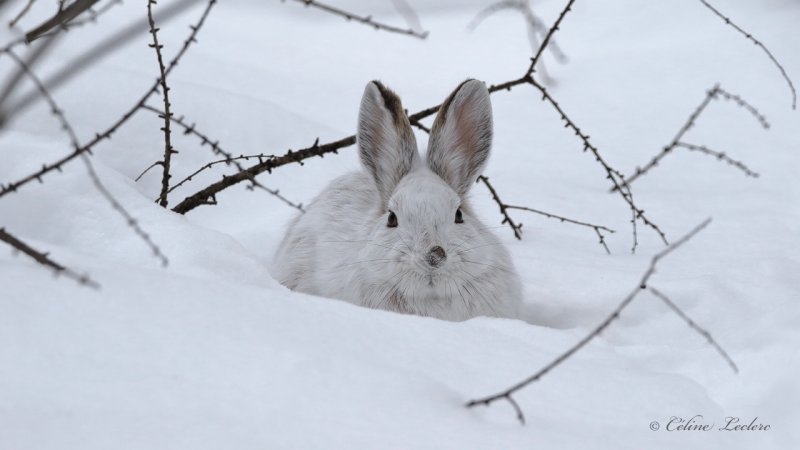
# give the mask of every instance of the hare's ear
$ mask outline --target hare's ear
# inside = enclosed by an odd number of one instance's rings
[[[427,163],[430,169],[444,180],[462,197],[466,194],[483,170],[488,159],[492,138],[492,113],[488,90],[484,83],[476,80],[467,80],[457,87],[442,104],[432,127],[427,154]]]
[[[417,144],[407,116],[397,95],[378,81],[371,81],[365,88],[360,108],[357,138],[361,162],[373,177],[381,197],[384,207],[399,181],[410,172],[418,158]]]

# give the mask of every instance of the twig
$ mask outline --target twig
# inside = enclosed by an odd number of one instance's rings
[[[310,6],[344,18],[349,21],[350,20],[356,21],[365,25],[370,26],[377,30],[382,30],[390,32],[412,36],[421,39],[425,39],[428,35],[428,31],[419,32],[412,29],[404,29],[375,21],[371,16],[362,16],[348,12],[338,8],[313,0],[293,0],[296,2],[301,3],[308,7]]]
[[[699,1],[716,15],[721,18],[724,22],[732,27],[746,38],[762,49],[778,69],[790,88],[792,97],[792,109],[796,109],[796,100],[797,96],[794,84],[784,68],[767,48],[764,44],[755,38],[748,32],[743,29],[736,24],[705,0],[701,0]]]
[[[470,408],[480,405],[488,406],[498,400],[511,400],[514,393],[539,380],[555,368],[568,359],[597,337],[617,319],[625,308],[635,299],[640,292],[648,287],[647,283],[656,271],[658,262],[692,238],[709,224],[712,219],[707,219],[683,237],[675,241],[666,248],[652,257],[649,267],[644,273],[638,284],[606,318],[588,334],[574,345],[529,377],[494,395],[472,400],[467,403],[466,407]],[[520,420],[524,425],[524,416]]]
[[[164,126],[162,130],[164,134],[164,158],[161,163],[163,171],[161,192],[159,198],[159,205],[165,208],[168,206],[168,198],[170,175],[171,155],[178,152],[173,149],[171,142],[171,132],[170,127],[172,115],[170,111],[169,88],[166,79],[166,69],[163,61],[161,49],[164,47],[159,43],[157,35],[158,29],[155,25],[152,12],[152,5],[155,4],[155,0],[148,0],[147,7],[148,20],[153,41],[149,46],[155,50],[159,67],[159,80],[164,106],[164,111],[162,117],[164,121]]]
[[[743,171],[746,176],[756,178],[760,177],[758,173],[753,171],[742,162],[732,159],[723,152],[714,151],[704,146],[700,146],[682,142],[678,142],[675,146],[685,148],[691,151],[695,151],[713,156],[720,160],[725,162]]]
[[[48,253],[39,252],[14,236],[8,233],[4,228],[0,227],[0,240],[6,243],[15,249],[29,256],[38,263],[46,267],[53,269],[56,275],[63,275],[74,280],[83,285],[97,289],[101,286],[86,275],[81,275],[74,271],[56,262],[50,258]]]
[[[100,142],[111,137],[116,131],[140,110],[152,94],[157,91],[159,83],[157,79],[148,91],[124,114],[103,132],[96,134],[94,138],[69,154],[50,164],[44,164],[40,170],[23,178],[5,185],[0,185],[0,197],[16,191],[21,187],[33,181],[40,181],[44,175],[54,171],[60,171],[64,165],[81,155],[89,151]],[[196,25],[190,27],[192,31],[177,54],[171,61],[164,74],[169,75],[193,42],[197,42],[196,36],[204,23],[211,9],[215,5],[217,0],[209,0],[203,13]]]
[[[738,373],[738,367],[723,348],[715,341],[709,332],[699,326],[690,318],[673,302],[669,298],[654,287],[650,286],[649,289],[651,293],[661,300],[671,308],[673,312],[683,319],[689,326],[705,338],[726,361],[732,369],[734,373]]]
[[[141,228],[136,220],[114,197],[111,193],[103,184],[94,169],[89,158],[85,154],[81,154],[82,159],[93,183],[96,188],[112,207],[116,211],[123,217],[128,225],[152,251],[155,257],[159,259],[165,267],[168,263],[167,259],[145,231]],[[7,54],[15,61],[37,88],[50,107],[51,112],[61,125],[62,130],[68,135],[72,146],[75,150],[79,149],[78,139],[73,127],[69,123],[63,111],[58,106],[55,100],[35,73],[12,51],[8,49]]]
[[[489,182],[488,176],[480,175],[477,180],[481,182],[488,188],[492,196],[492,197],[499,207],[500,213],[504,217],[501,224],[508,224],[517,239],[521,241],[522,227],[523,223],[516,224],[506,210],[510,208],[500,198],[493,186]]]
[[[59,10],[55,15],[29,32],[25,34],[26,42],[31,43],[54,28],[62,25],[68,22],[80,14],[92,7],[98,0],[77,0],[65,8]]]
[[[27,2],[23,8],[9,23],[9,27],[12,28],[16,25],[18,21],[22,19],[27,12],[29,11],[33,4],[36,0],[27,0]]]
[[[763,128],[769,129],[769,124],[765,116],[761,114],[758,110],[739,96],[726,91],[717,84],[706,92],[706,96],[690,115],[687,120],[681,127],[671,142],[667,145],[646,164],[635,169],[634,173],[625,180],[626,184],[630,185],[643,175],[647,173],[655,167],[669,154],[677,147],[681,146],[689,148],[691,150],[699,150],[698,146],[679,145],[683,142],[684,137],[689,130],[695,126],[697,120],[706,109],[712,100],[720,98],[734,102],[755,117]],[[743,164],[739,163],[738,167],[745,170],[746,173],[755,173],[750,171]],[[709,151],[703,153],[712,154],[719,157],[720,153]],[[725,160],[734,165],[735,161],[727,159]],[[611,193],[618,189],[615,185],[611,190]],[[725,159],[724,155],[718,159]]]
[[[759,123],[765,130],[770,128],[770,125],[766,117],[762,114],[752,105],[739,96],[729,92],[718,86],[717,94],[719,94],[719,98],[726,100],[732,101],[749,112]]]
[[[595,231],[599,239],[599,244],[603,246],[607,253],[611,253],[605,241],[605,236],[601,233],[605,231],[609,233],[614,233],[615,231],[604,226],[593,224],[572,219],[546,212],[527,207],[511,205],[504,205],[506,209],[514,209],[526,211],[541,215],[549,218],[558,220],[563,223],[564,222],[591,228]]]
[[[213,167],[220,164],[224,164],[229,165],[233,162],[242,160],[247,161],[255,159],[262,163],[267,160],[275,157],[273,155],[256,154],[258,155],[242,155],[209,162],[202,166],[180,181],[170,187],[169,192],[171,192],[191,180],[200,173]]]

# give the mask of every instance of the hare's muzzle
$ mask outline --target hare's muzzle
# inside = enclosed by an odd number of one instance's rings
[[[429,251],[426,256],[426,260],[429,265],[433,267],[436,267],[443,263],[446,258],[446,253],[444,249],[440,246],[433,246]]]

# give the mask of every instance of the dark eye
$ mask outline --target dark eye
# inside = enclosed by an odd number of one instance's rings
[[[397,216],[396,216],[394,212],[390,211],[389,210],[389,214],[387,223],[387,227],[393,228],[398,226]]]
[[[458,208],[455,214],[455,223],[459,224],[462,223],[463,223],[463,216],[462,212],[460,208]]]

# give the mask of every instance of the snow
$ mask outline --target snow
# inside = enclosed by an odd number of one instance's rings
[[[538,370],[583,337],[635,286],[661,242],[652,230],[639,226],[639,251],[631,256],[630,214],[620,197],[610,194],[602,170],[530,86],[494,94],[495,145],[487,174],[505,201],[613,227],[607,256],[592,231],[513,210],[512,216],[525,224],[523,241],[515,240],[484,187],[476,184],[471,195],[481,216],[510,250],[525,284],[526,321],[477,318],[460,324],[373,310],[287,291],[269,276],[270,259],[294,211],[267,194],[237,186],[218,195],[219,203],[179,216],[154,204],[162,175],[154,169],[137,182],[132,180],[164,152],[158,117],[144,110],[96,150],[92,160],[101,178],[170,259],[165,269],[91,185],[80,161],[0,199],[0,226],[103,285],[98,292],[58,277],[23,256],[0,250],[0,449],[185,448],[621,448],[788,449],[800,441],[797,430],[800,269],[797,111],[791,111],[788,87],[763,53],[694,0],[641,3],[622,0],[610,3],[576,2],[555,38],[571,60],[562,66],[546,55],[547,68],[557,81],[550,91],[613,166],[628,174],[668,143],[714,82],[748,100],[770,119],[768,131],[731,102],[714,101],[685,139],[739,158],[762,176],[754,180],[707,156],[677,150],[634,186],[636,200],[673,240],[707,217],[714,219],[708,229],[660,263],[651,284],[669,296],[726,349],[741,370],[735,375],[713,348],[652,295],[644,292],[608,331],[540,381],[515,395],[528,421],[520,427],[508,403],[466,410],[465,401],[499,391]],[[511,12],[497,13],[470,34],[465,25],[488,2],[412,2],[430,36],[426,41],[372,30],[294,3],[220,2],[170,80],[173,108],[232,153],[277,153],[352,135],[363,84],[377,77],[398,92],[410,112],[436,104],[467,76],[494,83],[521,76],[530,53],[522,18]],[[146,33],[53,92],[83,142],[109,125],[152,84],[158,67]],[[11,182],[68,153],[67,139],[42,101],[11,120],[0,137],[0,182]],[[766,44],[791,74],[800,74],[799,4],[788,0],[718,1],[713,4]],[[259,180],[295,201],[307,203],[328,181],[359,166],[351,147],[335,155],[281,168]],[[125,1],[94,24],[70,31],[36,69],[45,79],[114,30],[145,14],[145,5]],[[195,138],[175,132],[174,181],[217,158]],[[201,2],[160,29],[169,59],[202,10]],[[346,0],[334,4],[393,23],[402,23],[390,3]],[[715,431],[664,431],[670,416],[689,418],[701,413]],[[224,168],[205,172],[170,195],[171,205],[219,178]],[[727,415],[771,425],[769,431],[717,432]],[[563,3],[545,0],[533,4],[546,23],[552,23]],[[49,13],[50,4],[37,5],[21,23],[24,30]],[[5,29],[2,43],[15,34]]]

